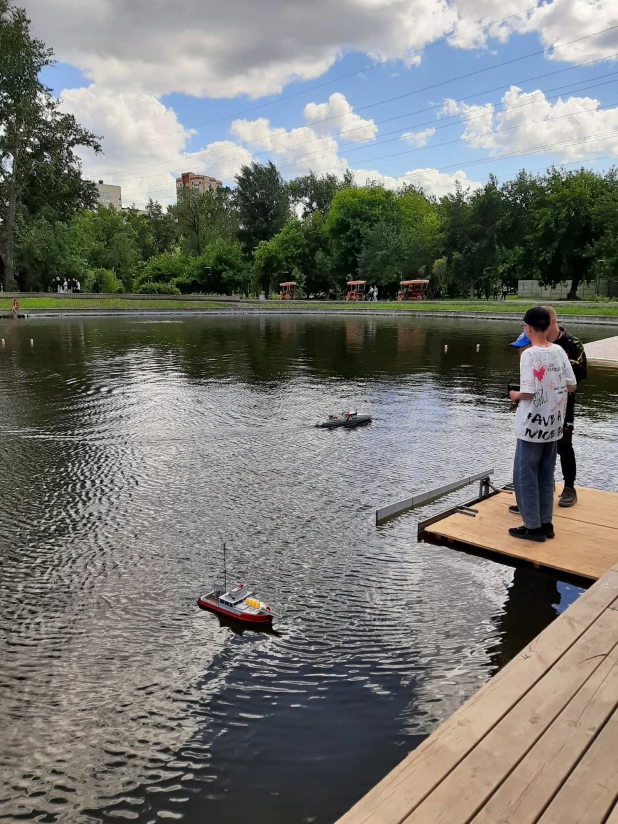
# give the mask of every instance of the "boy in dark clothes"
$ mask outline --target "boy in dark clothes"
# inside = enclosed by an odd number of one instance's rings
[[[558,443],[558,450],[564,482],[564,488],[559,500],[559,507],[572,507],[577,501],[577,494],[575,490],[576,470],[576,461],[572,442],[574,427],[575,399],[575,393],[570,393],[568,399],[563,434]],[[571,364],[578,385],[587,378],[587,360],[583,344],[580,340],[569,333],[565,328],[558,325],[555,309],[550,306],[545,306],[550,316],[550,325],[547,331],[547,340],[560,346],[565,352]]]

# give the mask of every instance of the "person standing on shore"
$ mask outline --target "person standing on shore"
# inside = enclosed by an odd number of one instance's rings
[[[576,461],[572,441],[574,429],[575,399],[574,391],[568,397],[563,434],[557,446],[564,482],[564,488],[558,502],[560,507],[572,507],[577,501],[577,494],[575,489],[576,471]],[[572,335],[563,327],[559,326],[555,309],[551,306],[544,307],[550,315],[550,325],[547,332],[547,340],[560,346],[565,352],[571,364],[578,385],[587,378],[587,360],[583,344],[579,339]]]
[[[515,419],[516,446],[513,471],[513,480],[517,505],[511,510],[522,516],[523,526],[509,529],[511,537],[539,542],[555,537],[552,523],[554,486],[554,475],[557,452],[557,443],[562,437],[567,405],[567,394],[576,390],[577,384],[570,362],[563,349],[546,339],[550,323],[550,314],[545,308],[535,307],[526,312],[524,319],[524,333],[512,345],[524,349],[520,359],[520,389],[509,391],[510,401],[518,403]]]
[[[506,302],[508,291],[508,287],[504,283],[501,290],[502,294],[502,300]]]

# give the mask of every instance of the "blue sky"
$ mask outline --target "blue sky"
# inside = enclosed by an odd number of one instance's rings
[[[257,17],[249,42],[219,50],[217,24],[224,39],[231,23],[228,19],[200,18],[201,5],[189,10],[194,0],[183,0],[188,23],[178,24],[178,42],[186,42],[188,30],[200,42],[180,51],[167,47],[166,21],[144,18],[143,41],[136,49],[105,33],[105,19],[95,42],[86,19],[80,41],[80,22],[73,9],[70,45],[60,22],[75,0],[30,0],[29,10],[36,31],[55,49],[60,62],[45,73],[45,81],[84,125],[105,136],[103,158],[84,157],[86,173],[123,185],[123,202],[141,205],[150,197],[173,203],[175,174],[189,170],[211,174],[230,184],[243,162],[273,160],[286,178],[312,170],[341,174],[346,165],[356,171],[358,181],[383,176],[394,186],[405,180],[423,185],[439,197],[452,189],[456,180],[472,186],[485,182],[491,171],[504,181],[523,168],[537,171],[554,162],[608,169],[618,153],[618,4],[603,0],[555,0],[501,25],[478,28],[496,19],[496,14],[470,14],[476,0],[467,0],[460,9],[437,0],[422,3],[423,14],[435,3],[433,14],[424,24],[414,0],[406,0],[411,16],[395,20],[370,0],[355,0],[369,17],[355,48],[333,36],[325,48],[321,30],[311,33],[312,16],[297,26],[287,13],[294,2],[255,0],[251,10],[265,2],[288,36],[283,42]],[[129,0],[102,0],[117,32]],[[459,38],[446,42],[432,35],[438,14],[446,15],[439,25],[447,38],[454,28]],[[509,0],[498,13],[512,14],[525,4]],[[54,4],[58,6],[55,25],[45,25],[45,15]],[[139,22],[141,0],[133,0],[132,24]],[[348,21],[335,17],[332,26],[348,33]],[[230,0],[238,13],[246,0]],[[304,73],[310,77],[302,82],[290,78]],[[210,44],[206,53],[199,47],[207,38]],[[396,57],[407,52],[409,65]]]

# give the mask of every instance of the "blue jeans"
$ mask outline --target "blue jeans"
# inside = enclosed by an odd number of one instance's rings
[[[554,474],[557,451],[557,442],[533,442],[517,439],[513,472],[513,481],[517,504],[525,526],[530,530],[552,522],[554,490]]]

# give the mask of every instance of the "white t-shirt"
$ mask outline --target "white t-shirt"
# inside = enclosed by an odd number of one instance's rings
[[[571,364],[564,350],[554,343],[548,348],[533,346],[523,352],[520,361],[520,389],[522,393],[533,394],[533,399],[520,401],[515,415],[515,434],[518,439],[533,442],[550,442],[559,440],[562,436],[567,402],[567,385],[577,385]]]

